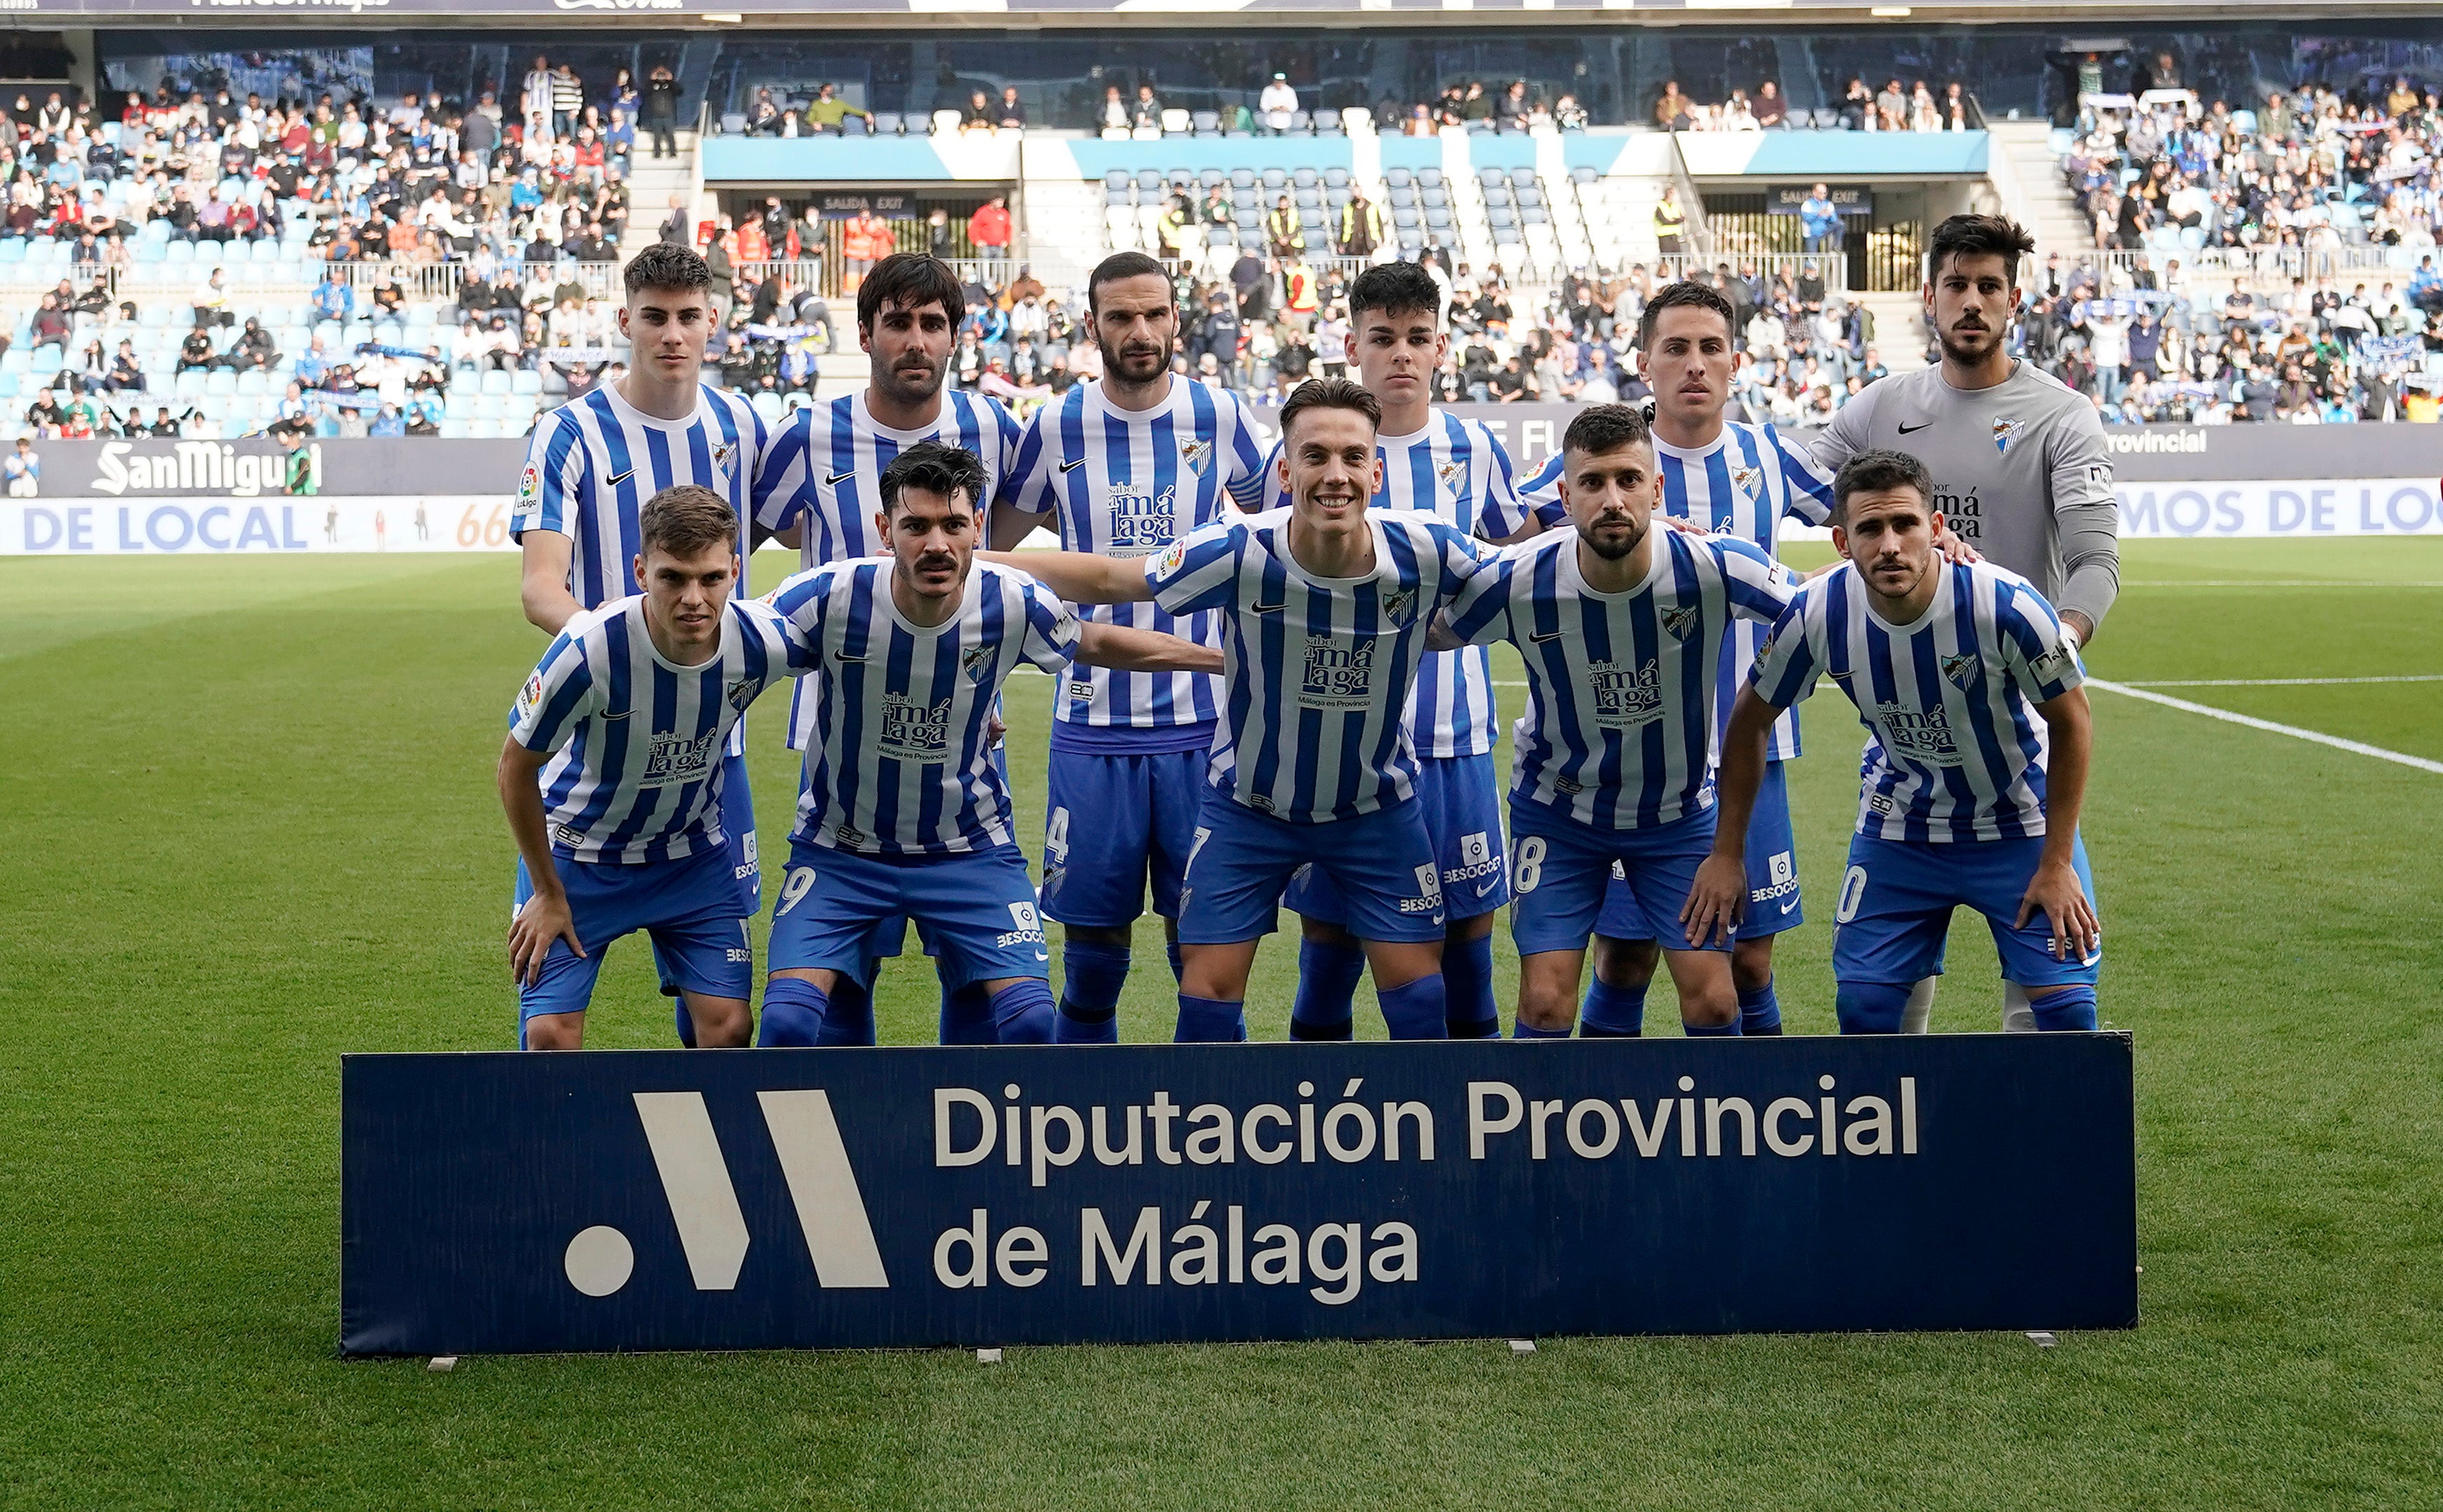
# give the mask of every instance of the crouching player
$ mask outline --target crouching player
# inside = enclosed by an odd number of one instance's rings
[[[520,993],[523,1047],[577,1049],[605,947],[637,929],[651,936],[669,993],[681,997],[701,1047],[744,1047],[750,1035],[751,956],[725,821],[725,781],[741,769],[725,757],[726,738],[745,707],[771,683],[805,670],[780,616],[766,606],[731,597],[740,574],[738,516],[719,494],[684,484],[657,492],[638,513],[641,551],[632,565],[645,591],[574,615],[558,635],[518,698],[498,769],[499,792],[534,892],[516,914],[507,941]]]
[[[1075,603],[1155,602],[1173,616],[1216,611],[1226,655],[1221,725],[1185,874],[1179,930],[1184,959],[1177,1040],[1243,1041],[1245,989],[1261,937],[1276,928],[1282,887],[1310,862],[1330,876],[1363,948],[1392,1038],[1448,1038],[1442,960],[1446,920],[1439,862],[1417,791],[1417,761],[1403,721],[1434,616],[1495,552],[1447,521],[1423,512],[1368,509],[1382,486],[1378,400],[1347,379],[1313,379],[1296,389],[1279,412],[1283,445],[1275,469],[1290,506],[1209,523],[1142,564],[1076,553],[1031,553],[1013,558]]]
[[[1635,410],[1615,403],[1582,410],[1565,433],[1560,494],[1573,530],[1552,532],[1509,551],[1467,584],[1440,632],[1475,645],[1508,639],[1520,650],[1529,677],[1529,705],[1515,728],[1511,815],[1513,935],[1522,962],[1515,1038],[1567,1037],[1572,1025],[1587,945],[1599,915],[1632,909],[1643,937],[1658,940],[1680,994],[1683,1028],[1691,1035],[1738,1035],[1741,1027],[1726,931],[1716,940],[1682,932],[1679,912],[1716,837],[1711,753],[1717,661],[1734,620],[1774,624],[1797,593],[1797,579],[1749,540],[1649,528],[1662,504],[1662,484],[1648,427]],[[1642,1032],[1638,1019],[1606,1020],[1597,998],[1583,1020],[1586,1037],[1631,1037]]]
[[[2081,666],[2054,609],[2023,578],[1991,564],[1940,561],[1930,476],[1921,463],[1903,452],[1869,451],[1851,458],[1836,478],[1832,538],[1846,564],[1805,585],[1766,643],[1723,738],[1719,829],[1684,910],[1690,935],[1729,932],[1747,890],[1741,849],[1773,719],[1829,675],[1848,693],[1870,732],[1860,813],[1836,906],[1833,959],[1842,1032],[1899,1032],[1913,984],[1940,971],[1951,912],[1963,903],[1986,915],[2007,979],[2027,986],[2038,1029],[2093,1029],[2102,946],[2087,860],[2076,830],[2092,738]]]
[[[940,952],[943,985],[953,991],[981,982],[991,1004],[984,1043],[1049,1043],[1055,1027],[1045,946],[1026,859],[1015,843],[1011,801],[988,727],[1001,684],[1021,662],[1056,674],[1075,663],[1135,671],[1218,673],[1222,653],[1158,631],[1086,624],[1024,574],[974,558],[985,507],[985,469],[973,452],[929,441],[904,447],[880,475],[880,536],[888,556],[830,563],[789,578],[770,599],[822,682],[805,748],[804,774],[788,870],[774,911],[762,1045],[872,1045],[875,1036],[869,995],[831,997],[844,977],[871,990],[868,935],[878,920],[904,913]]]

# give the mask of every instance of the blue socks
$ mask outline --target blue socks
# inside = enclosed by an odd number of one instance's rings
[[[1455,1039],[1499,1038],[1499,1022],[1493,991],[1493,949],[1490,935],[1479,939],[1445,942],[1442,974],[1445,993],[1445,1020],[1448,1037]]]
[[[2030,995],[2030,1005],[2038,1031],[2094,1030],[2097,1027],[2097,993],[2093,985],[2073,984],[2041,997]]]
[[[1614,1037],[1641,1037],[1647,984],[1626,989],[1611,986],[1597,976],[1590,982],[1581,1012],[1581,1036],[1587,1038]]]
[[[1001,1043],[993,1004],[979,981],[955,989],[945,988],[942,994],[939,1026],[940,1044],[946,1045],[977,1046]]]
[[[1727,1023],[1717,1026],[1701,1026],[1683,1023],[1683,1033],[1689,1037],[1739,1037],[1742,1031],[1740,1020],[1735,1016]]]
[[[1072,939],[1063,946],[1064,982],[1053,1041],[1065,1044],[1111,1044],[1117,1041],[1116,1008],[1130,967],[1130,951],[1126,947]]]
[[[1242,1000],[1216,1000],[1183,993],[1178,994],[1179,1016],[1174,1038],[1175,1043],[1242,1043],[1247,1037]]]
[[[1003,1045],[1053,1043],[1056,1016],[1048,981],[1028,976],[1013,981],[989,996],[989,1011],[997,1031],[997,1042]]]
[[[1362,949],[1303,938],[1299,950],[1299,974],[1290,1024],[1292,1039],[1310,1041],[1348,1041],[1353,1037],[1353,995],[1366,965]]]
[[[762,1021],[756,1044],[762,1047],[813,1047],[826,1043],[823,1037],[831,999],[811,982],[798,977],[772,977],[766,983]],[[868,1014],[868,1037],[864,1043],[872,1044],[871,1018]]]
[[[1773,981],[1769,977],[1764,986],[1753,992],[1742,991],[1737,993],[1740,1033],[1748,1036],[1783,1034],[1782,1021]]]
[[[1515,1040],[1565,1039],[1570,1036],[1570,1027],[1565,1027],[1555,1029],[1546,1029],[1530,1026],[1523,1019],[1514,1020],[1512,1037]]]
[[[1393,989],[1377,988],[1378,1001],[1392,1040],[1436,1040],[1449,1038],[1445,1018],[1446,1000],[1443,978],[1441,974],[1432,974]]]
[[[1914,983],[1888,984],[1842,981],[1837,985],[1836,1009],[1841,1034],[1900,1033],[1903,1013]]]

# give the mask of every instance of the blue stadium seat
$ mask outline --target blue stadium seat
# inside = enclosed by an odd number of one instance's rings
[[[506,372],[491,371],[482,374],[481,392],[487,396],[505,395],[510,392],[511,386],[510,376]]]
[[[1322,179],[1327,188],[1347,188],[1350,182],[1350,175],[1347,170],[1337,167],[1331,167],[1323,171]]]
[[[898,112],[874,112],[872,131],[877,136],[895,137],[903,134],[904,128],[904,117]]]
[[[1442,185],[1443,180],[1442,171],[1438,168],[1427,167],[1417,171],[1416,180],[1421,188],[1439,190]]]
[[[1241,168],[1232,170],[1229,176],[1230,182],[1235,190],[1251,190],[1256,186],[1257,180],[1253,171]]]
[[[1308,111],[1297,110],[1290,113],[1289,130],[1292,135],[1312,134],[1313,118]]]
[[[1151,169],[1143,169],[1136,174],[1136,183],[1139,190],[1159,193],[1165,187],[1165,182],[1162,174],[1159,171]]]
[[[1104,183],[1107,190],[1111,191],[1125,191],[1130,189],[1133,181],[1130,172],[1120,169],[1111,169],[1104,176]]]
[[[862,137],[870,135],[868,124],[865,118],[858,116],[851,115],[843,117],[840,123],[841,133],[844,137]]]
[[[540,374],[532,371],[521,370],[512,374],[511,392],[521,395],[536,395],[542,392],[542,380]]]
[[[1313,134],[1319,137],[1335,137],[1345,135],[1344,123],[1336,112],[1327,111],[1316,114],[1313,118]]]
[[[742,112],[728,112],[720,117],[719,129],[722,135],[744,135],[746,129],[746,116]]]
[[[1279,169],[1267,169],[1262,171],[1260,178],[1263,189],[1269,193],[1276,194],[1288,187],[1288,176]]]
[[[1198,175],[1198,184],[1200,188],[1208,191],[1221,187],[1227,183],[1227,175],[1220,169],[1204,169]]]
[[[1222,125],[1219,112],[1210,110],[1191,111],[1191,121],[1196,135],[1200,137],[1213,137],[1221,135]]]
[[[1321,181],[1319,173],[1314,169],[1302,167],[1292,171],[1291,182],[1294,187],[1303,190],[1310,190],[1318,187]]]

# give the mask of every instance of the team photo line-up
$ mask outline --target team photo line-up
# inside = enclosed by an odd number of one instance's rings
[[[525,616],[554,639],[516,697],[497,785],[520,855],[508,942],[524,1048],[577,1048],[605,948],[642,930],[688,1047],[873,1045],[873,981],[912,921],[940,978],[943,1044],[1112,1043],[1139,915],[1163,918],[1181,1041],[1240,1041],[1256,950],[1285,902],[1302,920],[1292,1038],[1346,1041],[1368,973],[1392,1038],[1497,1037],[1490,933],[1504,905],[1521,962],[1514,1037],[1636,1036],[1653,973],[1670,972],[1690,1035],[1779,1034],[1772,940],[1804,920],[1784,765],[1801,754],[1792,706],[1831,677],[1866,727],[1858,821],[1833,902],[1836,1006],[1842,1032],[1923,1031],[1956,907],[1984,914],[2002,963],[2005,1029],[2094,1029],[2102,938],[2078,824],[2091,739],[2081,661],[2119,586],[2111,469],[2092,407],[2006,348],[2028,234],[2004,218],[1960,215],[1933,231],[1924,294],[1942,362],[1878,384],[1809,442],[1729,417],[1734,311],[1710,285],[1668,284],[1642,314],[1638,363],[1653,407],[1589,406],[1538,473],[1522,480],[1491,432],[1427,402],[1446,339],[1438,286],[1414,264],[1371,267],[1350,288],[1352,377],[1311,379],[1283,403],[1269,456],[1240,398],[1178,371],[1175,288],[1160,263],[1121,252],[1093,270],[1085,326],[1105,369],[1020,424],[993,398],[944,386],[964,297],[948,266],[918,253],[883,259],[856,292],[870,386],[774,424],[698,375],[715,317],[703,259],[665,243],[624,269],[631,372],[542,418],[513,506]],[[762,893],[741,720],[779,682],[802,772],[757,1020],[748,931]],[[1014,826],[998,700],[1021,665],[1056,678],[1039,886]],[[1513,644],[1528,678],[1504,803],[1487,647]],[[1782,517],[1830,526],[1837,561],[1803,577],[1774,555]],[[744,568],[767,537],[799,551],[801,570],[756,598]],[[1044,919],[1063,925],[1062,984],[1053,993]],[[1013,550],[1044,528],[1060,550]]]

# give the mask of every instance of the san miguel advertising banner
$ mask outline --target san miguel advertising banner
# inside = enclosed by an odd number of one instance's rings
[[[352,1355],[1770,1331],[2129,1328],[2138,1317],[2132,1055],[2125,1034],[1703,1041],[936,1048],[346,1056],[342,1071],[341,1350]]]

